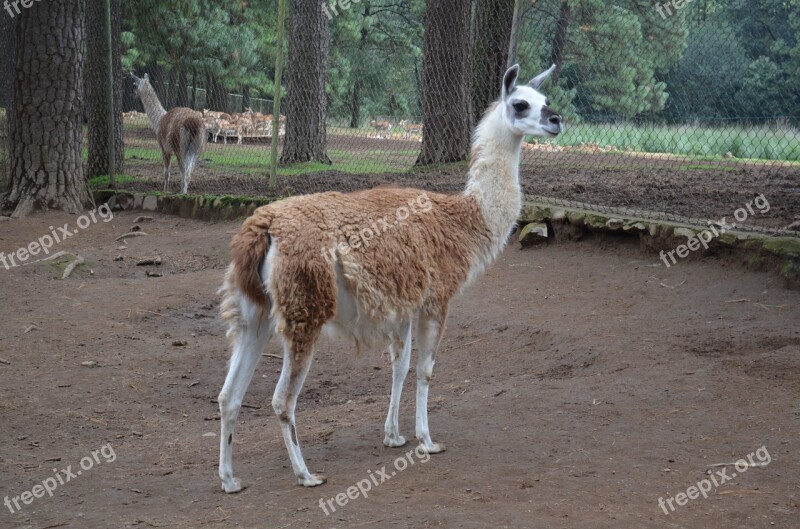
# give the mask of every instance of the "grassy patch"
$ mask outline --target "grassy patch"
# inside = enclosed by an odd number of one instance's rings
[[[104,189],[109,187],[110,183],[110,179],[108,175],[101,175],[89,179],[87,182],[89,187],[93,189]],[[118,185],[123,185],[141,180],[135,177],[127,175],[115,175],[115,183]]]
[[[630,150],[636,152],[676,154],[707,159],[719,159],[729,153],[736,159],[782,161],[800,161],[800,131],[788,126],[780,127],[754,126],[750,127],[738,126],[711,127],[620,124],[568,124],[563,134],[551,143],[567,146],[578,146],[586,144],[597,144],[603,147],[615,147],[623,151]]]

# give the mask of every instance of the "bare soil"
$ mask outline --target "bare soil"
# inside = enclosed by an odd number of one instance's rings
[[[21,495],[68,465],[75,473],[84,457],[110,442],[117,459],[101,462],[15,513],[0,504],[0,528],[110,527],[396,528],[797,528],[800,514],[800,293],[782,289],[779,279],[713,260],[685,262],[668,270],[637,248],[593,240],[520,250],[512,244],[486,275],[454,302],[432,383],[430,419],[434,440],[447,444],[448,451],[416,463],[326,517],[319,504],[387,467],[414,446],[390,450],[381,445],[392,371],[385,353],[356,355],[351,343],[322,341],[299,404],[298,431],[310,469],[328,474],[328,484],[310,490],[296,486],[270,403],[280,361],[265,355],[245,400],[235,441],[234,468],[248,488],[236,495],[223,494],[216,474],[219,420],[215,400],[226,372],[227,344],[217,313],[217,290],[227,259],[227,243],[237,223],[209,224],[159,215],[141,227],[149,235],[114,243],[140,213],[118,213],[111,222],[93,224],[56,247],[85,256],[88,264],[64,281],[56,269],[43,263],[0,271],[0,475],[0,500]],[[771,457],[768,466],[749,469],[667,515],[658,505],[723,468],[710,465],[733,462],[764,446]],[[75,225],[75,216],[50,213],[0,224],[0,251],[11,252],[50,232],[50,226]],[[413,370],[400,408],[403,434],[413,438]],[[136,260],[162,256],[162,266],[137,267]],[[164,277],[146,277],[146,270],[158,270]],[[280,354],[274,340],[266,354]]]

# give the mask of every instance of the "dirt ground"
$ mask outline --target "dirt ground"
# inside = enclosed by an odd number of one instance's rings
[[[381,445],[392,371],[385,353],[355,355],[353,344],[322,341],[298,408],[298,431],[310,469],[328,474],[328,484],[310,490],[296,486],[270,403],[280,361],[265,355],[245,400],[234,444],[235,471],[248,488],[235,496],[222,493],[217,475],[219,421],[216,399],[225,375],[227,347],[215,292],[227,261],[227,243],[237,223],[209,224],[159,215],[141,226],[149,235],[114,243],[140,213],[118,213],[111,222],[92,224],[56,247],[82,255],[89,264],[64,281],[56,268],[41,263],[0,271],[0,501],[19,497],[62,471],[91,467],[14,512],[0,504],[1,528],[356,528],[797,528],[800,517],[800,292],[784,290],[776,277],[715,260],[684,262],[667,270],[637,248],[591,240],[520,250],[512,244],[488,273],[454,303],[432,383],[430,421],[434,440],[447,444],[447,451],[396,472],[396,460],[412,448],[388,449]],[[77,218],[52,212],[0,224],[0,251],[11,252]],[[318,504],[383,470],[396,475],[326,516]],[[719,472],[733,478],[667,515],[658,505]],[[413,438],[413,370],[400,408],[403,434]],[[761,449],[762,465],[738,470],[726,465]],[[162,266],[138,267],[137,259],[162,256]],[[159,270],[164,277],[146,277],[146,270]],[[266,354],[280,353],[274,340]]]

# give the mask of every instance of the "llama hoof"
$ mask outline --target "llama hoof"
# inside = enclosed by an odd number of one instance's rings
[[[441,443],[431,443],[428,445],[420,444],[418,448],[424,453],[431,454],[437,454],[446,451],[446,446]]]
[[[242,491],[245,487],[242,486],[240,480],[237,478],[231,478],[227,482],[223,480],[222,487],[225,493],[231,494],[236,493]]]
[[[404,446],[407,442],[406,438],[402,436],[398,435],[393,437],[389,436],[386,436],[383,443],[386,447],[395,448]]]
[[[305,487],[315,487],[324,484],[327,480],[326,476],[319,474],[309,474],[308,476],[302,477],[298,479],[299,484]]]

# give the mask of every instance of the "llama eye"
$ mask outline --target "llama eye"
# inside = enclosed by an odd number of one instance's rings
[[[548,99],[546,99],[545,104],[546,106],[550,106],[550,100]]]
[[[517,102],[512,105],[514,109],[517,113],[520,113],[525,111],[529,109],[530,107],[529,103],[528,103],[524,101],[520,102]]]

